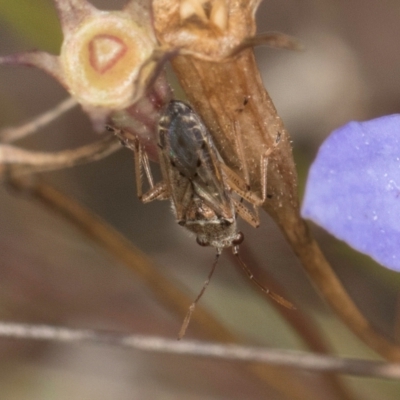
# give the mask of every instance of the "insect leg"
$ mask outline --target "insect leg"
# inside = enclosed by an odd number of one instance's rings
[[[140,200],[143,198],[143,189],[142,172],[142,168],[143,168],[150,186],[150,190],[152,190],[154,186],[154,183],[150,168],[149,162],[147,154],[143,149],[137,137],[134,141],[133,146],[130,147],[134,153],[135,173],[137,190],[137,194]]]
[[[225,182],[230,190],[235,193],[241,197],[241,201],[232,198],[236,211],[240,217],[254,227],[259,227],[259,221],[258,206],[262,205],[263,200],[258,197],[254,192],[251,192],[249,186],[237,174],[224,164],[221,164],[221,168],[225,174]],[[243,199],[250,203],[253,207],[253,211],[250,211],[242,202]]]
[[[250,188],[250,178],[249,174],[248,167],[244,151],[244,148],[241,136],[239,132],[241,132],[241,131],[238,127],[239,122],[235,120],[234,125],[234,141],[237,153],[239,158],[240,164],[241,170],[242,168],[242,173],[244,180],[248,187],[248,191]]]
[[[261,182],[261,191],[262,195],[261,200],[261,204],[263,204],[267,197],[267,173],[269,157],[278,145],[280,143],[281,135],[279,131],[274,142],[274,143],[261,157],[260,164],[261,172],[260,170]]]
[[[133,151],[134,155],[135,171],[135,175],[137,190],[137,195],[145,204],[154,200],[164,200],[169,198],[167,186],[163,181],[160,182],[155,185],[151,171],[148,155],[143,149],[138,138],[131,138],[127,140],[124,134],[124,131],[110,126],[105,127],[114,133],[122,143],[126,147]],[[143,193],[143,186],[142,173],[143,169],[150,187],[150,189],[145,193]]]
[[[258,207],[265,201],[259,198],[255,193],[251,191],[250,184],[250,179],[248,167],[241,135],[237,133],[241,131],[238,127],[239,121],[234,121],[234,138],[236,149],[239,159],[242,172],[243,178],[238,175],[225,164],[221,165],[221,166],[227,177],[227,183],[231,190],[238,194],[242,199],[240,202],[234,201],[237,213],[247,222],[254,227],[259,227],[259,222]],[[253,205],[253,212],[252,212],[242,204],[243,199]]]
[[[255,193],[251,191],[248,185],[245,191],[244,183],[239,176],[225,165],[223,165],[223,169],[227,177],[228,177],[227,182],[231,189],[233,191],[238,194],[241,198],[252,204],[253,208],[253,212],[252,212],[240,202],[234,200],[236,211],[244,220],[254,227],[258,227],[259,223],[259,216],[258,209],[265,201],[267,197],[267,173],[269,157],[279,142],[281,136],[278,136],[274,146],[269,148],[261,157],[260,164],[261,190],[261,198]]]
[[[169,194],[167,186],[165,182],[164,181],[160,181],[145,193],[145,194],[141,195],[140,199],[141,199],[143,203],[148,203],[154,200],[165,200],[169,199]]]
[[[221,163],[221,168],[225,174],[225,182],[230,190],[236,193],[245,200],[254,205],[259,207],[263,203],[263,199],[259,197],[256,193],[252,192],[249,185],[238,175],[225,164]]]
[[[243,210],[243,206],[237,208],[238,214],[249,223],[254,226],[254,223],[250,222],[248,217],[245,215],[253,215],[251,218],[255,218],[258,222],[258,207],[264,203],[267,197],[267,174],[269,157],[280,142],[280,134],[278,134],[274,145],[268,149],[265,153],[261,155],[260,164],[261,195],[261,198],[255,193],[250,190],[250,186],[237,174],[226,165],[221,162],[221,168],[225,174],[226,178],[226,182],[230,190],[231,190],[237,194],[243,199],[253,205],[254,210],[254,214],[253,214],[248,210]],[[242,158],[241,164],[245,175],[247,170],[246,163],[246,159]],[[238,139],[239,146],[240,148],[240,139]],[[242,153],[238,154],[242,156]]]
[[[259,216],[257,210],[254,213],[249,210],[242,202],[235,199],[232,199],[232,200],[234,204],[235,210],[240,217],[248,223],[255,228],[256,228],[260,225]]]

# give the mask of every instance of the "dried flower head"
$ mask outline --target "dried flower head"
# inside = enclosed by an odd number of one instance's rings
[[[261,0],[155,0],[153,2],[154,24],[157,37],[164,47],[178,47],[181,54],[190,54],[205,60],[220,61],[230,56],[235,50],[239,46],[249,38],[255,36],[256,26],[254,15]]]
[[[59,57],[43,52],[30,52],[0,57],[0,64],[23,64],[38,67],[55,77],[82,106],[89,115],[97,129],[102,129],[105,120],[113,111],[125,109],[137,102],[145,93],[149,84],[154,81],[154,76],[160,69],[156,67],[158,62],[155,56],[157,45],[151,24],[150,12],[143,2],[132,0],[121,11],[100,11],[85,0],[54,0],[58,11],[64,37]]]

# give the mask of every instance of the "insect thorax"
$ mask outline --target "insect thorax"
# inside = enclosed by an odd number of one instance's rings
[[[242,234],[237,232],[236,218],[227,219],[217,215],[213,209],[206,204],[203,200],[196,196],[195,195],[186,211],[185,219],[180,221],[180,224],[185,227],[196,235],[197,241],[200,245],[207,246],[211,246],[217,248],[223,248],[235,246],[237,241],[241,239]]]

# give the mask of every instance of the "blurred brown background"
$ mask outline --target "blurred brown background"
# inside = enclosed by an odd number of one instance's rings
[[[395,0],[378,1],[364,0],[263,0],[257,15],[260,31],[275,30],[295,36],[303,42],[306,51],[300,53],[260,48],[256,52],[265,85],[291,134],[302,187],[309,166],[321,142],[335,128],[353,119],[362,120],[397,112],[400,108],[400,3]],[[175,315],[155,300],[153,294],[135,275],[53,213],[28,198],[14,195],[5,185],[0,190],[0,320],[56,324],[80,328],[99,328],[175,338],[184,315]],[[280,395],[243,371],[240,364],[174,356],[152,355],[92,345],[64,345],[0,339],[0,387],[2,399],[119,399],[284,399]],[[123,149],[105,160],[73,169],[44,174],[44,179],[93,210],[115,227],[157,263],[164,274],[178,280],[189,295],[195,298],[212,264],[215,250],[201,248],[174,220],[168,202],[155,202],[144,206],[136,197],[132,153]],[[225,255],[201,303],[233,332],[242,335],[248,344],[294,349],[306,349],[302,341],[261,294],[255,292],[245,276],[230,263]],[[346,329],[321,301],[274,224],[264,215],[258,231],[242,223],[248,247],[261,265],[283,286],[288,297],[299,308],[311,315],[336,353],[345,356],[376,357]],[[398,275],[377,265],[368,258],[358,254],[320,230],[315,229],[322,247],[347,289],[370,321],[394,340],[399,322]],[[0,0],[0,55],[37,48],[57,53],[61,36],[51,0]],[[53,79],[34,69],[2,67],[0,71],[0,126],[17,125],[56,105],[66,97],[66,92]],[[86,116],[78,107],[33,136],[18,143],[30,149],[57,150],[76,147],[97,139]],[[349,377],[342,379],[358,399],[399,399],[400,383]],[[98,8],[119,9],[124,1],[92,1]],[[321,399],[339,398],[321,388]],[[202,338],[189,326],[187,338]]]

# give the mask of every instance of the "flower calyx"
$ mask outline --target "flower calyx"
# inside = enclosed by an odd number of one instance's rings
[[[0,57],[0,64],[23,64],[38,67],[56,78],[77,101],[89,115],[97,130],[103,130],[105,120],[116,110],[123,110],[133,105],[146,94],[148,87],[155,82],[160,70],[159,64],[165,61],[158,56],[160,52],[151,23],[150,9],[146,1],[132,0],[120,11],[103,11],[97,9],[85,0],[54,0],[58,11],[64,37],[59,57],[41,51],[23,53]]]
[[[219,62],[229,60],[246,48],[261,44],[265,44],[274,47],[296,49],[300,46],[296,40],[280,33],[271,33],[255,36],[256,28],[255,16],[260,0],[153,0],[153,8],[154,26],[157,38],[163,47],[170,48],[178,48],[181,55],[190,55],[202,60]]]

